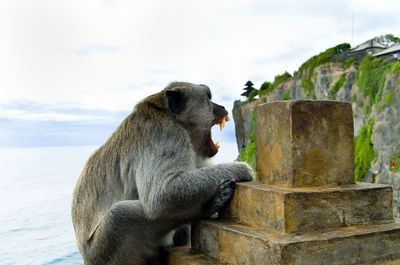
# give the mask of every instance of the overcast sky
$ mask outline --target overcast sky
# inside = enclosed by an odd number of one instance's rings
[[[264,81],[272,81],[275,75],[288,71],[292,73],[308,58],[328,48],[344,42],[349,42],[354,46],[375,36],[390,33],[400,36],[400,2],[396,0],[368,1],[364,0],[308,1],[257,1],[241,0],[219,1],[176,1],[58,0],[1,0],[0,8],[0,145],[53,145],[62,139],[67,144],[77,142],[84,144],[86,139],[104,140],[141,98],[163,89],[170,81],[186,81],[209,85],[213,92],[214,99],[231,110],[234,100],[238,99],[247,80],[252,80],[257,89]],[[221,141],[233,142],[233,126],[231,122]],[[45,133],[47,127],[56,142],[48,143],[41,138],[52,138]]]

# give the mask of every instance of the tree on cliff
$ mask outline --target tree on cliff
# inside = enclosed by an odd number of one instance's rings
[[[378,37],[375,38],[375,40],[381,44],[382,44],[389,47],[395,45],[400,44],[400,38],[395,36],[392,34],[385,34],[387,35],[382,35]]]

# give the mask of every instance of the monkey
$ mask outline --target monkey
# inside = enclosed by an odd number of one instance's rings
[[[73,195],[71,214],[78,248],[86,265],[99,264],[133,264],[137,265],[148,264],[157,254],[157,249],[165,244],[165,240],[171,232],[184,225],[201,218],[209,217],[222,209],[232,197],[235,181],[252,181],[254,174],[250,166],[244,162],[233,162],[214,165],[209,165],[207,161],[218,152],[218,148],[211,138],[211,127],[222,122],[228,114],[224,107],[211,101],[211,92],[208,86],[175,81],[161,91],[144,99],[135,106],[134,110],[120,125],[105,143],[91,155],[78,179]]]

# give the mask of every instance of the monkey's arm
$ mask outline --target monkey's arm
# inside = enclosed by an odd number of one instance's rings
[[[169,218],[186,220],[199,217],[204,215],[204,207],[206,203],[210,201],[217,192],[219,183],[223,180],[234,179],[237,181],[248,181],[253,179],[254,175],[253,171],[246,163],[238,162],[232,162],[194,170],[185,171],[181,169],[173,171],[169,168],[175,168],[170,163],[168,168],[160,167],[154,171],[155,175],[146,177],[145,179],[152,180],[151,183],[145,183],[138,181],[139,198],[143,205],[146,215],[151,218]]]

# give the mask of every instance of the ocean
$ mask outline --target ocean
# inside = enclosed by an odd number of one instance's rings
[[[0,149],[0,200],[3,204],[0,208],[0,264],[84,264],[76,246],[74,233],[70,215],[70,208],[73,190],[77,179],[88,157],[97,148],[93,146],[75,147],[15,148],[8,148]]]
[[[56,264],[81,265],[83,261],[77,249],[70,214],[70,208],[74,186],[83,167],[90,155],[96,150],[97,146],[74,146],[72,147],[46,147],[24,148],[0,148],[0,200],[2,204],[0,208],[0,264],[16,264],[20,265],[27,264],[31,265],[39,264],[43,265]],[[219,163],[233,161],[237,155],[236,143],[222,143],[220,151],[216,156],[213,163]]]

